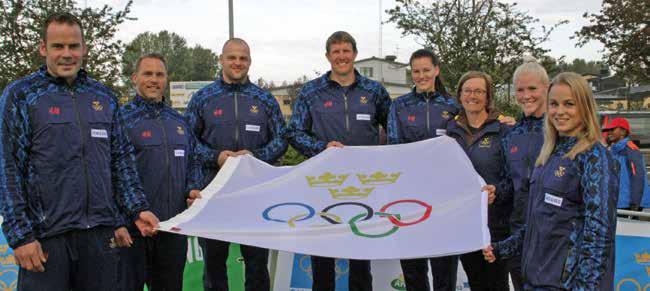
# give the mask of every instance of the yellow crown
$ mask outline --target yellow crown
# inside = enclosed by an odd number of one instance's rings
[[[635,253],[635,257],[637,264],[650,264],[650,253],[647,252],[647,251],[644,253]]]
[[[310,187],[333,187],[342,185],[350,174],[340,175],[335,175],[329,172],[327,172],[318,177],[310,176],[306,176],[306,178]]]
[[[353,186],[349,186],[341,190],[335,189],[328,189],[333,199],[346,200],[351,200],[367,198],[370,193],[374,190],[374,187],[366,188],[357,188]]]
[[[0,245],[0,254],[8,252],[9,247],[7,246],[9,245]]]
[[[378,171],[369,175],[360,174],[356,174],[359,180],[363,185],[382,185],[391,184],[395,183],[402,173],[400,172],[388,174]]]

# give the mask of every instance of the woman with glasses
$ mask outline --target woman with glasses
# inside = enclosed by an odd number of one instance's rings
[[[500,241],[509,236],[509,220],[512,209],[512,183],[506,173],[505,166],[506,159],[502,144],[503,139],[509,131],[509,127],[499,122],[499,112],[492,107],[493,95],[492,78],[484,72],[470,71],[462,76],[458,85],[458,94],[462,109],[456,118],[448,124],[447,133],[457,141],[465,151],[479,175],[484,179],[487,185],[483,188],[488,192],[488,225],[492,241]],[[498,261],[489,265],[484,259],[482,254],[480,250],[459,256],[468,278],[471,291],[498,291],[509,290],[507,265],[505,261]]]
[[[551,81],[548,95],[547,115],[544,122],[544,142],[530,179],[529,200],[524,227],[509,239],[484,249],[483,253],[487,261],[494,263],[497,257],[521,254],[524,290],[614,290],[614,260],[616,221],[616,207],[618,191],[618,164],[599,140],[601,136],[595,101],[589,86],[583,77],[574,73],[561,73]]]

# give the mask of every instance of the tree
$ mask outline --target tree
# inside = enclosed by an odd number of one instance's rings
[[[141,55],[152,53],[158,53],[164,56],[167,62],[168,76],[169,81],[197,81],[214,80],[218,72],[218,55],[210,50],[197,45],[191,48],[187,47],[187,41],[180,35],[166,31],[161,31],[155,34],[150,32],[140,33],[134,40],[127,44],[122,61],[122,77],[125,84],[131,88],[132,84],[130,78],[134,71],[137,60]],[[165,93],[169,97],[169,91]]]
[[[114,39],[118,26],[128,20],[135,20],[129,16],[132,0],[128,1],[123,10],[115,11],[106,4],[101,8],[78,8],[76,1],[70,0],[3,0],[0,4],[0,89],[5,87],[9,83],[38,69],[44,62],[38,51],[39,44],[41,40],[41,26],[49,15],[55,12],[65,11],[77,15],[84,26],[85,42],[88,48],[88,53],[85,59],[84,67],[92,77],[114,89],[118,89],[119,71],[120,58],[123,51],[123,44],[118,40]]]
[[[450,0],[432,1],[428,4],[410,0],[397,0],[396,7],[386,10],[390,17],[388,21],[396,24],[403,34],[415,36],[418,43],[433,50],[442,59],[441,75],[447,86],[454,89],[461,75],[470,70],[481,70],[491,75],[497,85],[510,84],[513,71],[521,62],[521,58],[525,53],[540,58],[549,51],[539,45],[548,40],[550,33],[558,26],[567,22],[563,20],[549,28],[542,26],[540,34],[536,34],[532,26],[540,21],[516,9],[516,4],[503,3],[497,0]]]
[[[646,0],[604,0],[599,14],[593,14],[584,13],[583,17],[589,19],[590,25],[585,26],[575,34],[579,40],[578,46],[583,46],[588,42],[595,39],[604,45],[606,63],[623,76],[637,83],[643,83],[650,82],[650,2]]]

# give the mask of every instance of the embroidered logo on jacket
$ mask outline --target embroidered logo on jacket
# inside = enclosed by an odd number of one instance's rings
[[[152,136],[152,132],[149,130],[145,130],[147,131],[143,131],[141,134],[141,137],[144,138],[151,138]]]
[[[223,115],[223,110],[219,108],[216,108],[213,113],[213,114],[215,117],[219,117]]]
[[[484,137],[480,142],[479,147],[486,148],[490,147],[491,145],[491,138],[489,137]]]
[[[102,111],[103,109],[103,108],[102,104],[98,101],[93,101],[92,104],[92,108],[96,111]]]
[[[510,154],[511,153],[513,154],[518,152],[518,147],[516,146],[512,146],[510,150]]]
[[[408,115],[407,119],[408,119],[409,122],[415,122],[416,118],[416,116],[414,115]]]
[[[56,106],[53,106],[49,108],[48,112],[52,115],[60,115],[61,113],[60,108]]]
[[[450,115],[448,111],[444,111],[441,113],[441,117],[445,119],[449,119],[450,117]]]
[[[361,96],[360,99],[360,104],[367,104],[368,102],[368,100],[366,96]]]
[[[257,114],[259,111],[258,106],[254,105],[252,105],[250,109],[250,112],[254,114]]]
[[[185,132],[182,126],[177,126],[177,130],[176,130],[179,135],[184,135],[185,133]]]
[[[324,107],[329,108],[333,106],[333,102],[330,100],[324,102]]]
[[[555,176],[559,178],[559,177],[563,177],[565,174],[565,169],[566,171],[565,167],[561,166],[559,166],[557,170],[554,173]]]

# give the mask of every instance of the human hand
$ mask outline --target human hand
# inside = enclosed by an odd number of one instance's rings
[[[236,156],[236,153],[232,151],[226,150],[222,151],[221,151],[217,159],[217,163],[219,167],[222,167],[225,162],[226,162],[227,158]]]
[[[120,227],[114,231],[114,237],[112,240],[117,247],[131,247],[133,243],[132,239],[126,227]]]
[[[196,199],[198,199],[202,198],[199,190],[198,190],[195,189],[190,191],[189,196],[186,200],[187,204],[188,208],[189,207],[193,204]]]
[[[343,148],[344,146],[343,144],[337,141],[331,141],[327,144],[326,148],[335,147],[339,148]]]
[[[22,268],[28,271],[39,272],[44,272],[45,270],[44,265],[47,260],[47,254],[43,252],[41,245],[37,240],[34,241],[21,246],[14,249],[14,256],[18,265]]]
[[[488,246],[482,250],[483,255],[485,260],[490,263],[492,263],[497,260],[495,254],[494,256],[493,247],[490,245]]]
[[[486,185],[482,187],[481,191],[486,191],[488,194],[488,204],[492,205],[496,198],[496,187],[493,185]]]
[[[151,236],[155,235],[159,226],[159,221],[157,217],[150,211],[143,211],[139,213],[138,218],[135,222],[136,226],[139,230],[142,236]]]

